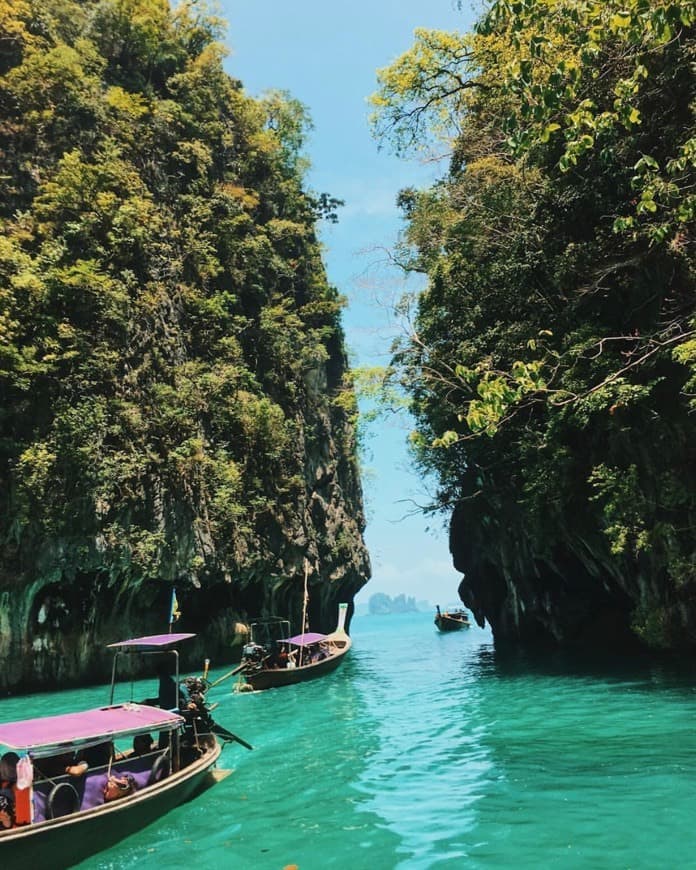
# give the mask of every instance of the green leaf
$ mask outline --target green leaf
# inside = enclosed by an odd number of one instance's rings
[[[551,123],[546,125],[542,132],[540,136],[540,141],[544,143],[548,142],[550,138],[551,134],[561,129],[561,125],[557,123]]]
[[[623,12],[619,12],[612,16],[610,20],[610,26],[613,31],[624,29],[630,26],[631,22],[631,17],[629,13]]]

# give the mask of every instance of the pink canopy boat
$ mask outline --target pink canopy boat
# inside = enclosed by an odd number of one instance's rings
[[[348,604],[340,603],[337,627],[332,633],[327,635],[314,632],[306,632],[290,637],[268,637],[263,644],[256,642],[252,623],[252,642],[244,648],[242,661],[236,671],[240,672],[245,681],[237,690],[262,690],[295,684],[322,676],[338,668],[353,643],[344,628]],[[286,620],[276,620],[278,624],[290,625]]]
[[[17,765],[17,779],[8,791],[10,801],[14,800],[13,827],[0,830],[0,861],[3,867],[48,866],[54,870],[71,866],[142,828],[230,772],[215,769],[222,749],[208,717],[133,701],[100,708],[0,724],[0,746],[5,748],[3,771]],[[172,657],[178,681],[178,656],[173,645],[194,635],[169,634],[131,639],[110,645],[119,655],[128,651],[140,654],[164,653]],[[113,700],[116,667],[115,663],[111,691]],[[112,792],[124,795],[111,800]]]

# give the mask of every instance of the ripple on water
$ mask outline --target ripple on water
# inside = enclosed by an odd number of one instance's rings
[[[228,681],[213,692],[217,720],[255,745],[253,753],[232,744],[223,750],[223,765],[235,768],[232,776],[117,847],[85,863],[88,868],[224,868],[277,870],[294,863],[302,870],[373,870],[447,868],[634,868],[696,867],[690,833],[696,796],[693,668],[593,657],[506,655],[494,651],[489,634],[478,629],[439,636],[428,613],[353,620],[354,646],[346,663],[332,676],[284,690],[233,696]],[[105,688],[2,701],[3,720],[105,703]]]

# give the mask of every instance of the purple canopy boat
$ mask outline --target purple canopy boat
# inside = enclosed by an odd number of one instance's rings
[[[329,635],[312,632],[307,632],[290,637],[280,636],[259,638],[259,630],[268,627],[269,621],[258,621],[252,624],[251,642],[244,647],[242,661],[238,670],[244,681],[237,687],[237,691],[262,690],[295,684],[322,676],[336,669],[342,662],[352,643],[344,628],[348,604],[339,604],[338,627]],[[271,617],[271,624],[290,627],[288,621]]]
[[[215,769],[222,747],[211,727],[213,719],[188,704],[184,713],[148,702],[136,703],[131,701],[96,709],[0,724],[0,745],[7,750],[0,760],[3,778],[11,778],[4,795],[12,808],[9,817],[14,826],[4,829],[0,820],[0,858],[5,868],[21,868],[32,865],[59,868],[71,866],[142,828],[230,772]],[[168,634],[127,640],[110,646],[118,655],[130,652],[149,655],[162,654],[169,656],[178,677],[178,654],[172,646],[192,634]],[[115,662],[110,696],[113,703],[116,668]]]

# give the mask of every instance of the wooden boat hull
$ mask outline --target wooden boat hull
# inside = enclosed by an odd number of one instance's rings
[[[317,662],[294,668],[272,669],[262,669],[245,675],[246,681],[255,691],[281,687],[311,680],[320,677],[337,669],[345,657],[351,646],[350,638],[346,635],[345,646],[329,657]]]
[[[458,631],[470,627],[469,621],[465,618],[460,618],[449,616],[443,614],[435,617],[434,623],[439,630],[443,632],[447,632]]]
[[[0,860],[6,868],[49,867],[53,870],[70,867],[90,856],[110,847],[150,824],[179,805],[187,801],[216,781],[220,772],[213,770],[221,751],[221,745],[215,740],[205,755],[182,770],[129,796],[83,812],[14,829],[0,835]]]

